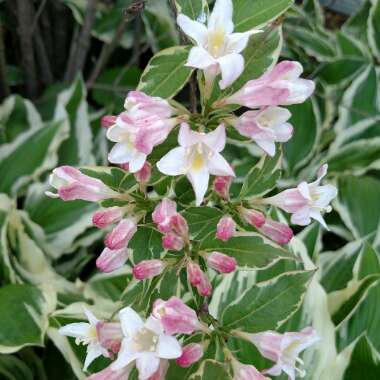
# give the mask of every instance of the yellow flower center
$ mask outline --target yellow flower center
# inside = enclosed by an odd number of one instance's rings
[[[202,169],[204,167],[205,163],[204,157],[203,156],[201,152],[196,151],[192,160],[192,168],[194,171],[198,171]]]
[[[225,32],[223,26],[219,26],[216,30],[209,34],[208,43],[209,48],[209,52],[216,58],[221,56],[224,50],[225,42]]]
[[[145,351],[153,352],[157,349],[156,348],[158,341],[158,337],[153,331],[148,329],[144,327],[137,332],[133,338],[133,342],[134,342],[133,346],[136,351],[142,351],[147,352]]]

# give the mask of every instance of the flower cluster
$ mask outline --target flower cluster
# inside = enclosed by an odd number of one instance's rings
[[[305,226],[316,220],[327,228],[321,212],[331,212],[330,202],[338,193],[333,185],[320,185],[327,173],[327,165],[321,166],[316,182],[301,182],[298,186],[270,196],[239,197],[233,189],[241,181],[226,149],[228,129],[243,136],[240,143],[248,146],[254,142],[268,159],[275,158],[279,143],[287,142],[292,137],[291,112],[282,106],[301,103],[311,96],[315,86],[312,81],[300,78],[304,68],[297,62],[283,61],[270,68],[259,77],[248,81],[236,90],[226,91],[243,73],[245,65],[243,54],[251,36],[262,31],[257,29],[234,34],[232,0],[216,0],[213,11],[205,22],[194,20],[183,14],[178,15],[177,24],[195,45],[190,51],[186,65],[199,70],[199,85],[202,98],[202,114],[191,113],[178,103],[139,91],[130,91],[126,98],[123,111],[118,115],[106,115],[102,120],[108,140],[114,143],[108,157],[110,163],[116,165],[124,177],[135,179],[135,183],[128,188],[103,182],[96,172],[65,166],[54,169],[49,182],[56,192],[47,192],[48,196],[68,201],[77,199],[99,203],[101,207],[92,217],[93,225],[105,231],[104,249],[95,262],[101,272],[112,272],[127,264],[132,271],[132,283],[145,280],[149,287],[160,281],[168,270],[174,272],[181,282],[181,289],[173,289],[173,294],[180,295],[188,304],[175,296],[165,301],[150,293],[149,304],[154,307],[145,322],[128,304],[119,312],[117,321],[99,321],[87,310],[88,323],[74,323],[61,328],[61,334],[76,338],[76,342],[87,345],[85,369],[100,355],[113,360],[109,367],[91,376],[92,380],[125,379],[136,365],[140,380],[164,379],[172,358],[180,367],[189,367],[204,357],[212,337],[224,342],[231,337],[251,341],[263,356],[275,362],[272,368],[262,371],[241,362],[226,347],[225,356],[228,369],[235,380],[269,379],[267,375],[276,376],[283,372],[294,380],[296,373],[303,374],[303,370],[297,367],[300,352],[318,340],[316,332],[311,328],[296,332],[282,334],[272,331],[250,334],[243,331],[224,328],[208,311],[208,300],[221,275],[239,270],[239,247],[232,249],[242,236],[258,236],[271,247],[283,251],[278,245],[288,244],[293,237],[293,231],[283,220],[279,222],[271,211],[273,206],[289,214],[291,224]],[[135,261],[131,251],[134,237],[141,227],[149,228],[162,237],[160,253]],[[217,214],[200,227],[188,217],[188,210],[202,207],[215,210]],[[182,179],[189,184],[190,202],[174,189]],[[179,143],[162,152],[156,147],[169,139]],[[166,191],[158,191],[155,184],[165,182]],[[214,244],[202,246],[205,239],[214,240]],[[240,106],[250,109],[243,112],[233,112]],[[219,97],[213,99],[212,92],[219,92]]]

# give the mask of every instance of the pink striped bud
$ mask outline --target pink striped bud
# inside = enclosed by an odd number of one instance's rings
[[[238,362],[234,362],[234,375],[233,380],[272,380],[261,373],[252,365],[246,365],[242,363]]]
[[[129,163],[125,163],[117,165],[122,169],[126,171],[129,171]]]
[[[217,225],[216,238],[223,241],[228,241],[229,239],[233,237],[236,231],[236,224],[234,220],[230,217],[226,216],[221,218]]]
[[[142,261],[135,266],[134,266],[133,270],[133,274],[136,279],[141,280],[152,278],[162,273],[166,265],[163,261],[157,259],[154,259],[150,260],[146,260]]]
[[[184,368],[186,368],[197,362],[202,358],[203,354],[203,347],[199,344],[195,343],[191,343],[182,348],[182,354],[177,360],[176,358],[176,363],[180,366]]]
[[[259,231],[272,240],[279,244],[287,244],[292,239],[293,235],[293,231],[288,225],[271,220],[267,219],[263,225],[259,229]]]
[[[121,327],[120,323],[116,323],[98,322],[96,326],[98,340],[102,347],[106,348],[106,349],[115,353],[119,352],[121,346],[121,342],[124,336]]]
[[[184,246],[184,242],[182,238],[177,235],[173,233],[170,232],[165,234],[162,238],[162,244],[163,248],[169,250],[180,251],[182,250]]]
[[[233,177],[229,176],[216,176],[213,184],[214,188],[214,191],[222,198],[228,200],[229,198],[229,190],[233,180]]]
[[[122,267],[126,262],[129,256],[129,251],[126,247],[116,250],[111,250],[106,247],[99,256],[96,261],[96,265],[99,270],[106,273],[112,272]]]
[[[171,217],[175,215],[177,206],[175,202],[165,197],[162,202],[157,205],[152,215],[153,222],[157,224],[160,231],[163,232],[170,232],[171,230],[170,221],[171,223]]]
[[[207,264],[213,269],[221,273],[230,273],[235,271],[236,270],[236,266],[237,264],[235,258],[229,256],[222,253],[217,252],[213,252],[207,256]]]
[[[129,365],[124,367],[119,370],[114,370],[109,364],[109,366],[105,368],[99,372],[95,373],[85,379],[88,380],[115,380],[128,379],[130,373],[133,367]]]
[[[187,264],[187,276],[190,282],[193,286],[196,286],[200,284],[202,279],[202,275],[203,273],[199,265],[198,264],[191,261]]]
[[[108,128],[112,126],[116,123],[117,116],[111,115],[106,115],[101,118],[101,126],[105,128]]]
[[[252,209],[247,209],[239,206],[239,210],[240,214],[244,221],[253,226],[257,228],[259,228],[265,223],[265,219],[264,215],[260,212],[256,210]]]
[[[151,177],[151,164],[147,161],[146,161],[143,166],[138,172],[134,173],[134,178],[135,176],[136,181],[143,184],[148,183]]]
[[[118,224],[106,237],[105,244],[109,249],[113,250],[117,250],[126,247],[129,241],[133,236],[137,230],[136,224],[133,220],[129,219],[122,219]]]
[[[169,300],[165,301],[159,298],[154,304],[152,313],[155,318],[159,319],[166,333],[170,335],[177,334],[192,334],[194,331],[199,329],[200,325],[196,312],[185,304],[181,299],[173,296]]]
[[[171,217],[170,221],[170,225],[174,232],[180,236],[187,238],[188,236],[189,230],[188,225],[186,220],[181,214],[177,213]]]
[[[121,220],[123,216],[123,212],[121,208],[119,207],[112,207],[104,210],[99,211],[95,212],[92,218],[93,225],[94,225],[99,228],[104,228],[111,224],[117,223]]]
[[[198,293],[202,296],[206,297],[211,296],[212,292],[212,286],[208,277],[204,272],[202,272],[201,279],[200,283],[196,286],[197,288]]]

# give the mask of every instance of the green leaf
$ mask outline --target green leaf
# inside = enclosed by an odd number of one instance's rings
[[[291,0],[272,0],[269,2],[265,0],[233,0],[234,13],[233,18],[236,32],[243,32],[266,24],[274,20],[280,16],[292,5],[293,1]]]
[[[156,230],[150,227],[139,227],[137,231],[131,240],[129,244],[129,248],[133,249],[133,260],[135,264],[143,260],[160,258],[161,253],[163,252],[162,243],[162,234]]]
[[[379,23],[380,17],[380,0],[371,0],[371,7],[368,22],[368,38],[369,44],[374,55],[380,60],[380,27]]]
[[[243,198],[247,198],[264,195],[265,194],[275,187],[277,182],[281,176],[281,162],[282,154],[281,149],[278,145],[276,148],[276,155],[273,157],[266,155],[262,157],[258,164],[251,169],[245,179],[243,183],[239,197]]]
[[[186,15],[189,17],[193,20],[199,20],[197,19],[204,17],[208,12],[208,5],[206,0],[176,0],[177,10],[178,8],[178,13],[181,13]]]
[[[223,325],[231,329],[240,329],[251,333],[269,330],[276,330],[292,316],[297,311],[301,304],[309,282],[315,271],[297,271],[285,273],[269,281],[260,283],[248,289],[225,309],[222,315],[222,321]]]
[[[189,54],[190,48],[189,46],[178,46],[163,50],[154,56],[149,62],[142,75],[138,86],[138,90],[142,91],[151,96],[158,96],[164,98],[170,98],[177,94],[183,87],[191,76],[193,69],[185,66]]]
[[[2,321],[0,329],[0,353],[10,353],[15,352],[25,346],[33,345],[42,346],[44,335],[48,326],[48,315],[54,306],[52,301],[51,296],[34,286],[16,284],[18,285],[8,285],[0,288],[0,307],[2,315],[1,319]]]
[[[294,257],[288,250],[265,243],[262,237],[258,236],[244,236],[234,237],[225,242],[216,239],[215,236],[211,235],[200,244],[200,249],[209,252],[218,251],[235,258],[239,267],[247,269],[261,269],[266,268],[274,264],[281,259],[294,259]]]
[[[33,380],[34,376],[30,368],[20,359],[15,356],[9,355],[0,355],[0,375],[1,379],[6,380]]]
[[[218,362],[214,360],[206,360],[202,362],[202,363],[198,371],[187,378],[190,380],[209,380],[213,379],[222,380],[232,380],[231,376],[230,376],[225,367],[225,364]]]

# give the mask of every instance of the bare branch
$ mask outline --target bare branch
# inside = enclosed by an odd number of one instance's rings
[[[3,33],[3,28],[0,22],[0,98],[3,98],[9,95],[10,92],[6,77],[6,63],[4,46]]]

